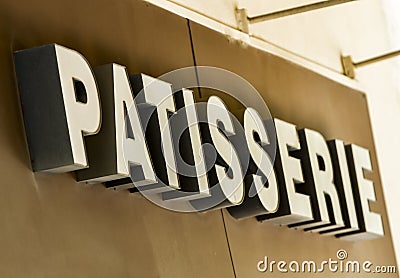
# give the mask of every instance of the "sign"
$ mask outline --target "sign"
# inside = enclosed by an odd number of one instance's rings
[[[55,44],[15,52],[15,64],[28,144],[33,170],[57,173],[76,171],[76,177],[79,182],[102,183],[111,188],[136,188],[147,196],[158,196],[164,202],[187,202],[196,212],[226,207],[232,216],[238,219],[256,216],[259,220],[334,236],[347,240],[376,238],[384,235],[381,215],[369,210],[369,202],[376,201],[374,184],[364,176],[364,171],[373,171],[369,151],[354,144],[347,144],[337,139],[327,141],[319,131],[308,129],[297,130],[295,125],[282,120],[269,118],[267,113],[250,106],[244,107],[240,122],[233,117],[222,97],[213,94],[203,105],[196,105],[193,91],[183,87],[175,91],[169,83],[143,74],[129,75],[125,67],[117,64],[104,65],[93,69],[81,54],[73,50]],[[247,97],[257,99],[256,95]]]

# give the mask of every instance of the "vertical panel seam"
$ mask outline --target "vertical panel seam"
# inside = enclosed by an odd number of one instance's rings
[[[223,211],[221,208],[220,212],[221,211],[222,220],[224,228],[225,236],[229,252],[229,254],[233,271],[234,276],[235,278],[237,277],[236,274],[235,267],[234,265],[232,253],[229,240],[224,217]]]
[[[197,85],[199,96],[199,98],[202,98],[202,96],[199,79],[197,67],[196,54],[195,56],[194,44],[193,40],[191,27],[189,18],[188,20],[187,18],[187,23],[189,35],[190,42],[192,55],[193,61],[194,66],[195,70]]]

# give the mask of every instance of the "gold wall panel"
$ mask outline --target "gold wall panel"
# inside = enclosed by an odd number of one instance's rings
[[[172,277],[233,277],[233,273],[220,210],[205,214],[186,214],[170,212],[156,206],[137,194],[130,194],[126,191],[118,192],[106,189],[101,185],[86,185],[75,182],[74,174],[55,175],[35,174],[31,172],[12,60],[13,51],[52,43],[56,43],[76,50],[83,54],[93,66],[114,62],[127,66],[129,73],[145,73],[155,77],[174,69],[193,65],[187,20],[140,1],[47,1],[38,3],[30,1],[0,1],[0,155],[0,277]]]
[[[370,205],[372,211],[379,212],[382,216],[385,233],[385,237],[375,240],[350,242],[326,236],[272,225],[266,222],[258,223],[255,218],[237,221],[225,210],[224,213],[234,266],[237,277],[253,277],[280,276],[278,271],[262,273],[257,271],[257,262],[267,256],[272,260],[285,260],[289,262],[293,260],[314,260],[318,262],[331,258],[337,260],[336,253],[339,249],[345,249],[349,255],[349,260],[370,261],[377,265],[396,265],[387,218],[368,111],[367,101],[364,94],[337,83],[276,56],[240,44],[195,23],[191,23],[192,33],[197,64],[220,67],[242,76],[254,86],[266,101],[273,117],[295,124],[300,128],[309,128],[321,132],[327,140],[336,138],[370,149],[373,173],[370,177],[375,185],[377,202]],[[353,277],[354,273],[333,273],[331,277]],[[307,274],[289,273],[280,274],[286,277],[302,277]],[[368,277],[379,277],[383,274],[368,274]],[[326,271],[320,275],[329,277],[330,273]],[[365,273],[360,273],[359,277],[364,277]],[[395,273],[392,277],[398,277]]]

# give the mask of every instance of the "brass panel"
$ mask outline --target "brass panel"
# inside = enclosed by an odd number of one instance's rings
[[[35,174],[31,171],[20,110],[12,59],[13,51],[51,43],[57,43],[81,52],[93,66],[114,62],[125,65],[131,73],[144,73],[156,76],[177,68],[193,65],[187,21],[160,9],[137,0],[123,1],[53,1],[37,1],[0,1],[0,154],[0,277],[212,277],[234,277],[220,211],[203,214],[186,214],[170,212],[157,207],[139,195],[107,190],[101,185],[88,185],[76,183],[73,174],[57,175]]]
[[[0,277],[234,277],[220,211],[196,214],[185,214],[169,212],[155,206],[138,195],[107,190],[100,185],[93,186],[76,183],[72,174],[62,175],[33,174],[30,168],[12,62],[12,51],[55,42],[83,53],[93,66],[114,62],[126,65],[131,73],[141,72],[155,76],[193,63],[186,20],[137,0],[105,1],[55,1],[45,0],[38,3],[26,0],[0,2],[0,157]],[[238,277],[257,277],[256,264],[264,255],[285,259],[304,258],[317,259],[335,256],[337,249],[345,248],[353,259],[367,259],[380,264],[395,264],[384,206],[365,96],[274,56],[250,48],[243,49],[237,44],[230,44],[226,38],[193,23],[192,27],[198,64],[219,66],[231,70],[247,79],[263,94],[274,116],[295,123],[301,127],[309,127],[320,131],[328,138],[340,138],[371,149],[374,171],[373,178],[377,188],[378,203],[371,208],[383,214],[386,237],[375,241],[350,243],[316,235],[258,223],[254,220],[236,221],[224,212],[235,270]]]
[[[277,227],[265,222],[260,224],[254,219],[238,221],[232,218],[227,211],[224,211],[230,245],[237,277],[261,277],[279,275],[276,271],[272,273],[261,273],[257,271],[257,262],[267,256],[271,259],[282,260],[314,260],[318,262],[331,258],[336,259],[336,251],[343,248],[349,253],[349,259],[363,261],[368,259],[376,265],[396,265],[391,240],[379,173],[365,94],[351,89],[273,55],[243,45],[195,23],[191,23],[195,54],[198,65],[216,66],[229,70],[245,78],[260,92],[270,109],[272,116],[295,124],[300,128],[309,128],[319,131],[328,139],[338,138],[348,143],[354,143],[370,150],[374,172],[371,177],[374,182],[378,201],[370,205],[371,209],[382,215],[385,232],[385,237],[376,240],[351,242],[282,227]],[[353,273],[334,273],[331,277],[353,277]],[[302,274],[284,273],[285,277],[302,277]],[[369,277],[379,277],[379,274],[368,274]],[[330,273],[326,271],[322,275],[329,277]],[[389,277],[398,277],[394,274],[385,274]]]

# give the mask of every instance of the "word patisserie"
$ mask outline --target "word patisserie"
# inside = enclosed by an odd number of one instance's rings
[[[192,91],[183,87],[174,93],[171,84],[143,74],[129,75],[123,66],[116,64],[103,65],[92,69],[86,59],[76,51],[55,44],[15,52],[15,63],[28,143],[33,170],[57,173],[76,171],[77,181],[94,183],[103,182],[110,188],[135,188],[153,194],[160,194],[165,201],[187,201],[195,208],[203,210],[227,207],[231,215],[238,219],[255,216],[260,220],[350,240],[374,238],[384,235],[381,214],[370,211],[369,202],[376,201],[373,182],[364,177],[364,171],[372,171],[370,155],[368,150],[353,144],[346,145],[340,140],[326,141],[319,132],[308,129],[297,130],[295,125],[276,119],[263,119],[255,108],[249,107],[243,109],[242,126],[237,125],[221,97],[214,95],[210,96],[204,106],[197,106]],[[222,200],[216,203],[211,201],[222,196]]]

